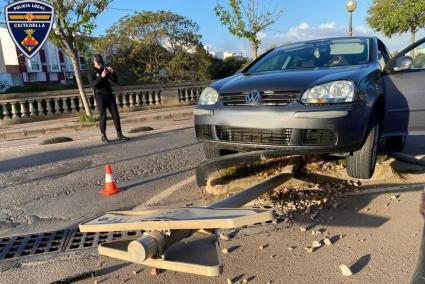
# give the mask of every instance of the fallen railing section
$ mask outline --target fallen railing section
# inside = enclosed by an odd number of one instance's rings
[[[287,165],[281,173],[225,199],[212,204],[205,208],[196,208],[192,207],[168,209],[149,209],[137,211],[111,212],[80,224],[80,232],[121,231],[125,231],[129,228],[146,231],[141,237],[104,243],[98,247],[99,254],[157,268],[210,276],[218,276],[222,271],[222,266],[216,229],[230,229],[273,220],[273,211],[264,209],[236,209],[281,185],[292,177],[299,164],[299,160],[293,158],[292,163]]]

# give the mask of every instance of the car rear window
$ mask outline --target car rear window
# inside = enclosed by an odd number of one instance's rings
[[[261,72],[281,70],[286,70],[331,67],[357,65],[367,64],[369,61],[369,39],[339,39],[337,40],[323,40],[313,41],[288,45],[277,48],[267,54],[256,62],[249,68],[248,72]]]

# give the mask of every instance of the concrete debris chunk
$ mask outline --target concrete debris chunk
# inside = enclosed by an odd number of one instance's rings
[[[229,241],[228,240],[230,239],[228,234],[223,233],[219,233],[221,234],[219,235],[221,240]]]
[[[287,246],[287,249],[291,251],[295,249],[297,247],[295,246]]]
[[[314,248],[320,248],[322,246],[320,242],[318,241],[313,241],[312,246]]]
[[[389,200],[397,200],[399,196],[394,194],[390,196]]]
[[[328,238],[324,238],[324,243],[327,245],[332,245],[332,241]]]
[[[223,248],[222,251],[223,254],[227,254],[229,252],[227,248]]]
[[[345,264],[341,264],[339,267],[341,271],[341,272],[344,276],[348,277],[353,275],[353,273],[350,268],[346,265]]]
[[[314,250],[314,248],[310,247],[305,247],[305,249],[308,253],[312,253]]]
[[[248,283],[248,279],[246,278],[245,277],[242,281],[242,283]]]
[[[229,278],[228,277],[227,282],[228,284],[232,284],[234,282]]]
[[[307,228],[303,226],[301,226],[300,229],[301,232],[306,232],[307,230]]]
[[[150,272],[151,275],[154,276],[159,274],[159,269],[156,268],[152,268]]]

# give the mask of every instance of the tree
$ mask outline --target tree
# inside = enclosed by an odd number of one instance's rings
[[[385,36],[390,37],[395,34],[399,34],[407,32],[411,32],[411,41],[412,43],[416,41],[416,34],[418,30],[425,27],[425,1],[421,0],[374,0],[373,4],[368,10],[369,15],[367,18],[368,23],[375,31],[382,32]]]
[[[186,78],[186,75],[176,74],[179,70],[179,66],[183,68],[187,67],[188,63],[193,63],[193,58],[188,55],[189,52],[194,53],[200,44],[201,35],[199,33],[199,26],[194,22],[180,15],[167,11],[142,11],[130,16],[126,16],[122,18],[110,28],[106,32],[106,36],[98,40],[96,44],[97,48],[104,51],[111,61],[116,61],[121,58],[121,63],[127,65],[133,75],[140,80],[145,81],[161,80],[160,73],[165,69],[169,69],[170,76],[176,78]],[[191,73],[182,69],[181,72]],[[188,62],[184,62],[187,58]],[[172,64],[169,63],[173,60]]]
[[[91,109],[83,86],[83,82],[81,76],[78,51],[78,40],[82,38],[82,35],[90,34],[95,27],[94,22],[97,16],[105,10],[112,0],[67,0],[65,1],[49,0],[50,4],[54,6],[56,14],[55,17],[56,22],[52,32],[50,34],[50,39],[67,54],[71,61],[73,67],[76,80],[85,111],[88,116],[92,115]]]
[[[277,12],[272,12],[271,4],[273,0],[247,0],[247,6],[240,0],[227,0],[230,7],[229,10],[218,3],[215,8],[215,12],[221,23],[228,28],[230,33],[240,38],[245,38],[250,42],[252,50],[252,55],[254,59],[258,57],[258,49],[261,43],[259,36],[260,32],[264,31],[266,28],[275,23],[278,18],[282,15],[283,11],[278,9]]]

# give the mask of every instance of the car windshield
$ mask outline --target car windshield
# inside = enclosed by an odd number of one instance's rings
[[[369,40],[365,39],[339,39],[335,40],[324,40],[302,43],[286,45],[275,49],[261,58],[246,71],[250,73],[283,70],[304,69],[341,66],[361,65],[369,62]]]

